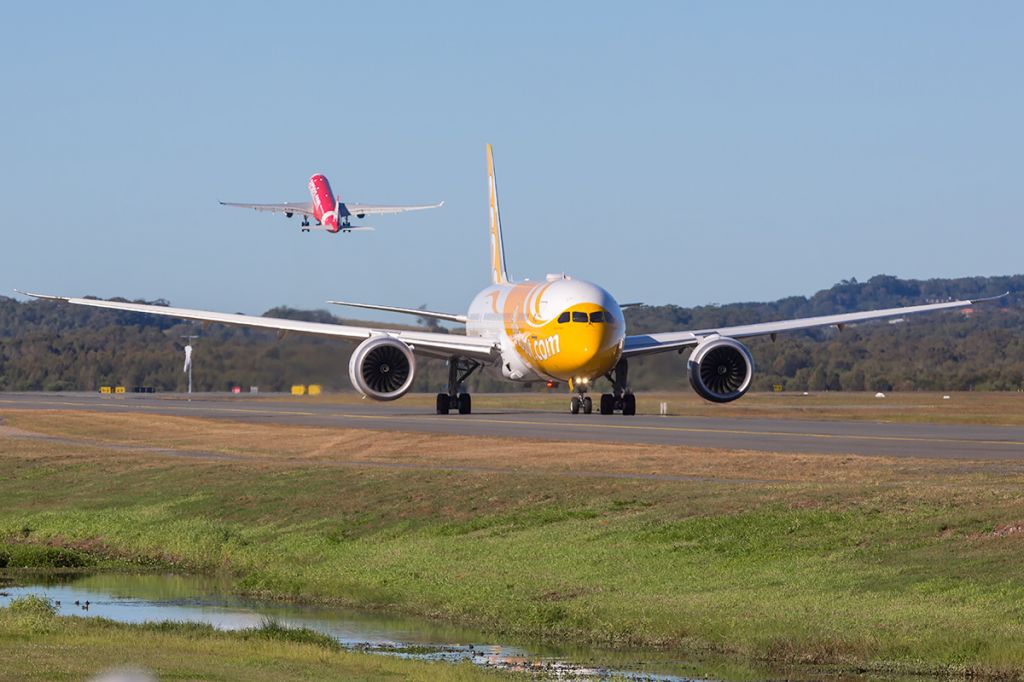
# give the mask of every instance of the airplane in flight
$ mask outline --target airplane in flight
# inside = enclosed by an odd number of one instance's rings
[[[177,318],[315,334],[358,342],[348,364],[351,383],[363,396],[382,401],[396,400],[409,391],[415,377],[417,356],[447,360],[449,370],[446,390],[436,395],[436,413],[471,413],[471,396],[463,387],[468,377],[481,368],[493,368],[508,380],[520,382],[543,381],[568,383],[571,413],[594,411],[590,390],[597,381],[607,378],[612,388],[599,397],[599,413],[634,415],[637,402],[628,382],[629,360],[656,353],[690,351],[685,370],[692,388],[706,400],[723,403],[738,399],[749,390],[755,369],[751,354],[740,340],[823,326],[837,326],[877,319],[970,306],[978,301],[963,300],[744,325],[635,335],[627,334],[622,307],[603,287],[562,274],[550,275],[540,282],[512,282],[506,267],[491,145],[487,146],[490,230],[490,284],[474,297],[465,315],[372,304],[331,301],[338,304],[437,319],[465,325],[465,335],[311,322],[142,304],[34,294],[27,295],[79,305],[154,314]]]
[[[312,229],[322,229],[332,233],[373,230],[372,226],[351,226],[351,215],[361,219],[368,215],[390,214],[442,207],[443,203],[420,205],[396,206],[351,203],[342,201],[340,196],[334,194],[326,177],[322,174],[315,174],[309,178],[308,187],[312,201],[308,202],[289,202],[277,204],[257,204],[226,202],[220,201],[220,205],[254,209],[258,211],[282,213],[289,218],[298,213],[303,217],[300,225],[302,232],[308,232]],[[311,227],[310,218],[317,222]]]

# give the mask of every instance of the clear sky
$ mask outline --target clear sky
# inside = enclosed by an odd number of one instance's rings
[[[488,277],[485,142],[494,143],[509,270],[516,279],[562,271],[603,284],[621,301],[694,305],[806,295],[846,278],[884,273],[919,278],[1024,272],[1024,2],[749,2],[269,3],[247,2],[5,3],[0,13],[0,199],[3,203],[0,290],[16,287],[61,294],[166,298],[181,306],[259,313],[275,305],[319,308],[330,297],[461,312]],[[220,207],[216,201],[305,201],[308,175],[323,171],[343,198],[378,203],[447,201],[441,210],[365,219],[377,232],[336,235],[300,233],[297,219]]]

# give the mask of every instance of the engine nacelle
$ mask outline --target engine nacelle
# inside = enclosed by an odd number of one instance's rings
[[[687,373],[691,385],[698,395],[710,401],[724,403],[737,399],[746,393],[751,383],[753,374],[753,359],[746,347],[733,338],[715,336],[702,341],[693,351],[687,361]]]
[[[379,401],[387,401],[394,400],[404,395],[410,389],[415,373],[415,360],[410,348],[406,344],[395,338],[386,336],[376,336],[363,341],[352,354],[349,365],[349,372],[352,385],[363,395]]]

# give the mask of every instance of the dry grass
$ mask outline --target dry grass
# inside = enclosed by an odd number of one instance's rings
[[[826,420],[864,420],[888,422],[1024,425],[1024,392],[918,392],[890,393],[883,399],[875,398],[873,392],[822,392],[805,396],[799,393],[750,393],[735,402],[723,405],[708,403],[689,391],[638,393],[638,413],[658,415],[660,402],[668,402],[669,415],[685,416]],[[560,411],[567,409],[568,398],[564,389],[545,392],[495,394],[473,394],[474,410],[509,409]],[[242,400],[282,401],[298,406],[310,401],[342,405],[359,403],[361,398],[353,393],[334,393],[315,397],[267,396],[252,398],[246,396]],[[403,404],[432,409],[434,394],[410,394],[402,399]]]
[[[167,457],[193,456],[213,460],[219,455],[242,459],[254,466],[319,466],[364,465],[497,472],[632,476],[667,480],[688,478],[733,481],[875,484],[911,480],[942,482],[979,473],[1015,476],[1024,470],[1012,462],[990,463],[900,458],[771,453],[660,445],[544,441],[528,439],[496,438],[282,425],[263,425],[186,417],[91,412],[4,410],[0,436],[17,451],[46,458],[48,448],[19,444],[27,439],[42,440],[44,444],[83,446],[74,450],[79,458],[124,459],[139,463]]]

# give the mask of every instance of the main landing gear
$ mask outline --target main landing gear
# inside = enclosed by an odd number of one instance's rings
[[[453,357],[448,362],[449,372],[447,393],[438,393],[436,397],[436,414],[448,414],[450,410],[457,409],[460,414],[471,414],[471,394],[462,391],[464,381],[475,371],[482,366],[479,362],[459,357]]]
[[[615,368],[605,376],[613,384],[613,394],[603,394],[600,399],[600,414],[605,415],[612,414],[616,411],[620,411],[623,415],[630,416],[636,414],[636,399],[628,385],[628,361],[624,358],[619,360]]]
[[[309,226],[310,224],[307,216],[304,216],[302,222],[300,223],[300,227],[302,232],[309,232],[310,230]]]

